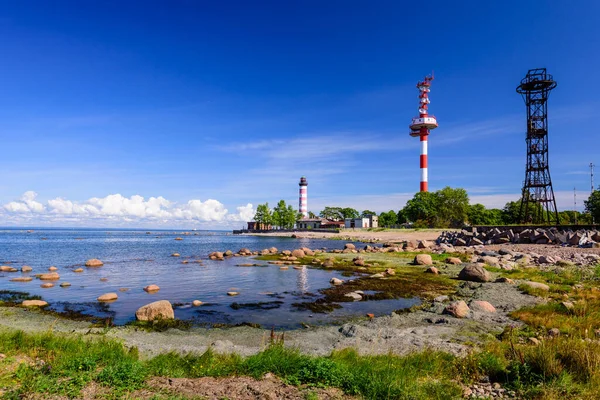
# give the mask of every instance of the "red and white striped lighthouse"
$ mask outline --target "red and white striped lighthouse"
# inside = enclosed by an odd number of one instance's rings
[[[433,116],[428,114],[428,106],[430,102],[428,95],[430,91],[431,81],[434,79],[432,74],[431,76],[426,76],[422,82],[418,82],[416,86],[419,90],[420,94],[419,95],[420,102],[419,111],[419,117],[413,118],[409,127],[411,128],[410,136],[415,137],[420,137],[421,146],[420,165],[421,173],[420,192],[428,192],[428,151],[427,153],[428,136],[431,130],[437,128],[438,124],[436,118]]]
[[[305,177],[301,177],[299,184],[299,212],[302,213],[305,218],[308,218],[307,197],[307,187],[308,185],[307,180]]]

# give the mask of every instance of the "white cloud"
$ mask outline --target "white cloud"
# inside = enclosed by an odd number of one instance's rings
[[[111,221],[117,223],[128,223],[151,222],[158,224],[173,224],[179,222],[188,222],[197,223],[212,222],[226,225],[235,222],[251,220],[254,215],[254,209],[252,204],[237,207],[237,213],[229,214],[227,209],[220,201],[213,199],[203,201],[196,199],[190,200],[186,203],[180,204],[170,201],[161,196],[147,198],[137,195],[127,197],[115,193],[102,198],[94,197],[82,202],[78,202],[58,197],[47,201],[45,205],[36,201],[37,193],[30,191],[24,194],[19,200],[10,202],[1,207],[6,212],[0,215],[8,222],[18,221],[37,222],[75,222],[82,224],[92,221]]]
[[[44,206],[40,203],[35,200],[37,193],[33,191],[26,191],[21,197],[19,201],[14,201],[6,204],[4,207],[7,211],[18,213],[40,213],[44,211]]]
[[[256,213],[255,209],[251,203],[249,203],[245,206],[240,206],[236,208],[238,212],[237,214],[232,214],[228,215],[228,219],[231,221],[251,221],[254,217]]]

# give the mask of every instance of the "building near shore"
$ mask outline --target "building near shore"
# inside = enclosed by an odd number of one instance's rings
[[[296,225],[297,229],[338,229],[344,227],[344,223],[340,221],[331,221],[327,219],[323,218],[304,218],[297,221]]]
[[[247,221],[247,229],[250,230],[272,230],[272,226],[266,224],[253,221],[249,221],[248,223]]]
[[[357,228],[361,229],[368,228],[378,228],[378,215],[369,215],[364,217],[358,218],[346,218],[344,221],[344,227],[348,229]]]

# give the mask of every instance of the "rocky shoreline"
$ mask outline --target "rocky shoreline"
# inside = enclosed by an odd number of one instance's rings
[[[337,349],[356,346],[362,354],[406,353],[427,348],[444,350],[457,354],[467,354],[474,337],[496,334],[508,326],[519,324],[508,317],[509,313],[521,307],[537,304],[541,299],[523,293],[518,287],[521,281],[494,279],[495,274],[487,272],[482,266],[495,266],[506,270],[535,261],[540,261],[540,257],[504,250],[496,252],[482,248],[459,249],[422,240],[399,243],[384,243],[381,247],[366,245],[360,249],[348,242],[342,250],[326,250],[302,248],[291,251],[272,248],[259,251],[240,249],[236,254],[231,251],[210,253],[209,258],[220,260],[230,257],[242,257],[271,256],[269,263],[283,266],[305,264],[320,268],[339,268],[341,263],[364,279],[382,281],[397,278],[394,268],[383,268],[383,260],[397,261],[397,256],[410,255],[409,268],[421,268],[419,274],[428,272],[457,281],[456,290],[452,295],[437,296],[417,310],[374,318],[358,315],[355,323],[338,326],[320,326],[286,332],[286,345],[297,347],[305,353],[323,355]],[[135,346],[151,355],[167,351],[205,351],[209,346],[220,352],[236,352],[244,355],[253,354],[262,349],[270,332],[264,329],[247,327],[220,329],[193,328],[186,332],[173,329],[163,332],[146,332],[130,326],[110,328],[105,334],[121,339],[129,346]],[[58,324],[55,318],[36,311],[19,308],[4,308],[0,326],[29,330],[46,329],[51,326],[56,330],[83,332],[87,334],[104,334],[102,328],[91,328],[83,322],[61,320]],[[466,254],[468,262],[449,256],[442,261],[433,261],[431,255]],[[331,283],[342,291],[358,278],[353,278]],[[353,291],[341,294],[358,294]],[[336,256],[345,257],[341,262]],[[348,301],[357,300],[351,296]]]
[[[557,296],[562,302],[557,305],[568,311],[578,306],[576,293],[584,287],[571,279],[566,281],[569,286],[567,291],[564,281],[539,277],[568,276],[565,271],[592,276],[600,259],[600,248],[572,247],[548,244],[526,244],[512,243],[465,246],[456,246],[439,240],[414,239],[361,245],[346,243],[343,249],[330,250],[302,248],[280,251],[273,247],[260,250],[241,249],[237,251],[212,252],[208,256],[209,260],[218,261],[236,257],[258,259],[251,262],[242,262],[238,266],[253,267],[267,263],[282,268],[305,266],[313,268],[342,270],[347,274],[343,279],[331,279],[331,288],[323,290],[323,300],[334,302],[376,300],[362,285],[375,288],[386,296],[398,294],[394,290],[418,290],[418,295],[423,301],[420,306],[378,317],[370,315],[358,316],[347,323],[274,332],[268,329],[246,326],[212,329],[193,327],[187,330],[148,331],[137,326],[93,327],[87,322],[59,318],[36,307],[0,307],[0,330],[21,330],[27,332],[53,331],[61,334],[116,339],[129,348],[136,348],[145,359],[170,352],[202,354],[209,349],[216,353],[248,356],[260,353],[270,346],[274,335],[281,338],[285,346],[296,349],[303,354],[326,357],[334,351],[353,348],[361,355],[405,355],[423,351],[440,351],[466,358],[508,332],[528,327],[514,315],[521,310],[544,304],[555,304]],[[485,376],[478,381],[462,386],[464,398],[516,398],[518,394]],[[549,344],[562,333],[557,327],[546,327],[516,338],[518,346],[538,346],[545,342]]]

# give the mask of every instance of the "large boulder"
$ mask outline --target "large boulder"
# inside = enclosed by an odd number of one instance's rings
[[[102,295],[97,298],[97,301],[102,302],[108,302],[115,301],[118,299],[118,295],[115,293],[107,293]]]
[[[136,319],[140,321],[152,321],[157,318],[166,319],[174,319],[174,312],[171,303],[167,300],[162,300],[151,303],[139,308],[136,312]]]
[[[152,284],[153,285],[149,285],[145,287],[144,286],[144,291],[149,292],[147,293],[152,293],[156,292],[160,290],[160,288],[158,285]]]
[[[470,264],[463,268],[458,275],[458,279],[467,281],[480,282],[488,282],[492,279],[489,273],[485,268],[480,265],[474,264]]]
[[[58,273],[54,272],[52,272],[48,273],[40,274],[39,277],[40,280],[47,280],[49,281],[54,280],[58,280],[60,279],[60,275]]]
[[[41,300],[24,300],[21,304],[22,306],[27,307],[43,307],[48,305],[49,304],[45,301]]]
[[[86,261],[85,266],[88,267],[100,267],[104,265],[102,261],[98,259],[90,259]]]
[[[429,249],[431,247],[431,243],[426,240],[421,240],[423,241],[419,241],[418,245],[418,249]]]
[[[468,315],[470,310],[468,306],[465,302],[461,300],[462,301],[456,301],[449,304],[444,310],[444,314],[448,314],[453,316],[457,318],[464,318]]]
[[[306,256],[314,256],[314,251],[309,248],[305,247],[301,248],[301,250],[303,250]]]
[[[486,301],[479,300],[475,300],[470,303],[470,308],[475,311],[485,312],[490,313],[495,313],[496,309],[493,305]]]
[[[462,263],[461,259],[456,257],[448,257],[445,261],[446,263],[454,265],[458,265]]]
[[[296,249],[291,252],[291,256],[298,258],[306,257],[304,256],[306,255],[304,251],[300,249]]]
[[[433,261],[431,255],[427,254],[418,254],[414,259],[414,264],[417,265],[432,265]]]
[[[334,277],[335,278],[331,278],[330,283],[333,285],[342,285],[343,283],[343,281],[339,279]]]

